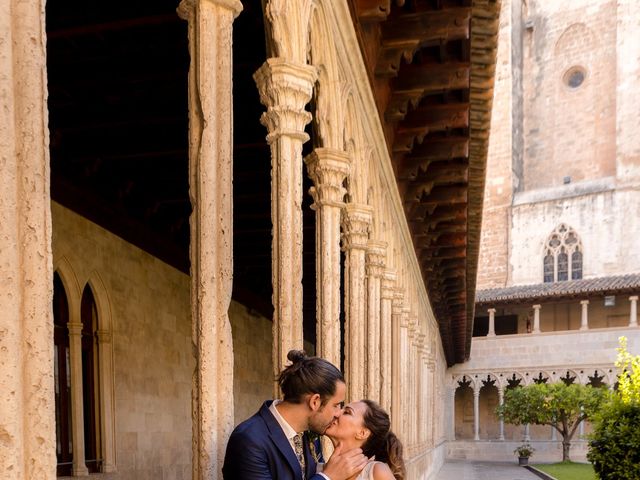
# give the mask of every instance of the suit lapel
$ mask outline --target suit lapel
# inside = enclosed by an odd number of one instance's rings
[[[287,461],[294,472],[295,472],[295,479],[302,479],[302,471],[300,465],[291,445],[285,435],[282,429],[277,421],[269,410],[269,407],[272,401],[266,401],[260,409],[260,414],[267,426],[269,433],[271,439]],[[308,451],[308,446],[306,450]]]

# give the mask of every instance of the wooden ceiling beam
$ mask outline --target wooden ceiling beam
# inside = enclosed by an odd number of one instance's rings
[[[466,62],[450,62],[442,64],[430,63],[418,65],[405,65],[402,69],[392,88],[392,94],[385,115],[386,120],[391,122],[403,120],[409,110],[409,104],[414,109],[418,108],[420,101],[427,95],[442,93],[449,90],[469,89],[470,82],[470,65]]]
[[[380,53],[377,60],[375,72],[378,77],[392,77],[398,74],[401,61],[403,57],[407,63],[411,62],[416,51],[424,46],[433,45],[449,41],[469,38],[471,10],[469,7],[458,7],[399,15],[387,21],[381,25],[382,36]]]
[[[435,186],[430,190],[429,194],[421,199],[421,203],[428,204],[448,205],[453,204],[462,204],[467,202],[468,186],[462,186],[449,187],[445,186]]]

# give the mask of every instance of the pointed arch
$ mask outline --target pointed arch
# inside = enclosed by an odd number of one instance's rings
[[[89,276],[85,288],[90,288],[95,304],[97,319],[97,327],[95,333],[98,344],[97,368],[99,372],[97,388],[99,392],[97,409],[99,418],[99,430],[98,434],[100,441],[98,447],[102,460],[101,471],[107,473],[116,471],[115,456],[115,405],[113,343],[113,328],[111,303],[107,289],[101,277],[97,271],[93,271]]]
[[[561,281],[582,279],[583,273],[583,248],[581,240],[576,231],[565,223],[560,223],[547,238],[543,246],[542,260],[543,280],[544,283],[551,283]]]
[[[344,110],[341,93],[343,81],[341,80],[338,65],[336,46],[333,41],[334,36],[331,31],[326,18],[326,13],[322,2],[315,0],[312,6],[310,30],[310,48],[309,55],[310,64],[317,68],[318,76],[314,90],[315,106],[314,124],[320,146],[341,150],[343,146]]]
[[[58,261],[54,263],[54,271],[59,277],[64,287],[69,306],[70,323],[76,323],[80,321],[78,317],[80,310],[81,291],[79,282],[74,270],[69,260],[65,257],[61,257]]]

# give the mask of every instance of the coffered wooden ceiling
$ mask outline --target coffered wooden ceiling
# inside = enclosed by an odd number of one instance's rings
[[[469,357],[470,348],[488,136],[494,76],[500,2],[485,0],[350,0],[352,14],[382,123],[409,225],[432,307],[436,315],[449,365],[462,361]]]

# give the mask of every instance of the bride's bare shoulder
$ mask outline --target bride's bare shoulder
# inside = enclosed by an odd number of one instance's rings
[[[389,466],[386,463],[378,462],[374,465],[373,472],[373,480],[396,480]]]

